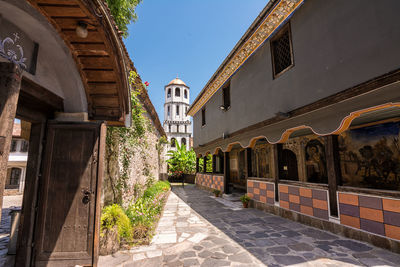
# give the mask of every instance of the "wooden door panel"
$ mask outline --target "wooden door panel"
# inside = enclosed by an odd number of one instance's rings
[[[48,128],[45,158],[43,168],[43,175],[40,186],[39,209],[37,219],[37,226],[35,236],[35,261],[37,265],[56,266],[73,266],[78,263],[91,265],[93,261],[93,250],[95,218],[98,159],[100,129],[100,123],[51,123]]]

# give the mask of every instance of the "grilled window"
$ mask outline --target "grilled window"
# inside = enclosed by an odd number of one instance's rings
[[[229,108],[231,104],[230,103],[230,84],[228,84],[225,88],[224,87],[222,92],[223,98],[223,106],[225,110]]]
[[[202,125],[203,127],[206,123],[206,117],[204,116],[206,116],[205,112],[205,108],[203,108],[201,112],[202,120]]]
[[[275,77],[283,72],[293,65],[293,57],[291,41],[290,27],[288,23],[271,41],[271,48],[274,77]]]

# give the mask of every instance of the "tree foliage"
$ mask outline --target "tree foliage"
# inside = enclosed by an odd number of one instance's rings
[[[195,172],[196,164],[196,155],[194,151],[193,150],[187,151],[186,146],[184,145],[179,145],[179,144],[175,139],[175,145],[177,149],[176,151],[172,150],[168,151],[167,156],[171,157],[167,160],[167,162],[169,167],[169,171],[171,175],[178,176],[184,174],[190,174]]]
[[[140,4],[142,0],[106,0],[107,3],[110,9],[116,23],[120,31],[122,31],[125,38],[128,36],[128,26],[131,22],[135,22],[137,19],[137,15],[135,12],[135,10],[138,4]]]

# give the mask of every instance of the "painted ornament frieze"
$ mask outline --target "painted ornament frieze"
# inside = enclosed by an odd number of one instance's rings
[[[269,39],[274,32],[305,0],[281,0],[272,10],[257,29],[243,45],[239,49],[228,62],[224,68],[220,71],[216,77],[207,87],[204,94],[187,114],[192,116],[197,113],[200,109],[224,84],[239,68],[265,41]]]

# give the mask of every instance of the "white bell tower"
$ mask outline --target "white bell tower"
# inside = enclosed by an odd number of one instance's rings
[[[165,93],[164,116],[164,121],[163,126],[168,138],[168,140],[171,144],[169,145],[168,149],[176,149],[174,141],[175,139],[180,145],[184,144],[189,151],[191,147],[192,131],[190,117],[186,115],[190,105],[190,93],[189,88],[183,81],[177,78],[164,87]]]

